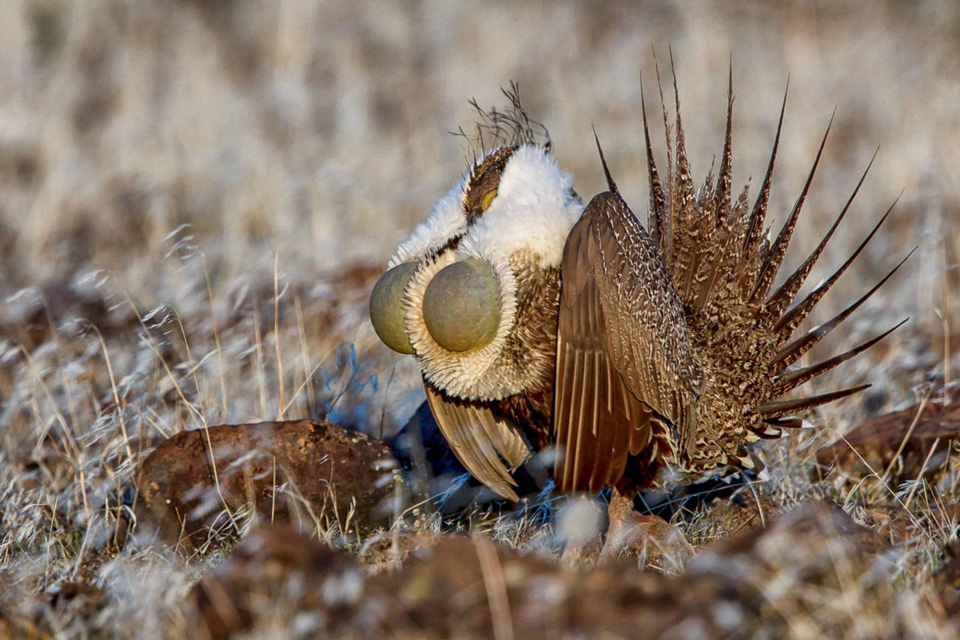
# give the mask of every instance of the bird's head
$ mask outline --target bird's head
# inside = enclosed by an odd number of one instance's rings
[[[437,201],[427,218],[400,247],[372,292],[370,307],[372,323],[383,342],[400,353],[415,354],[427,379],[455,397],[494,401],[526,390],[548,367],[537,354],[545,347],[532,341],[554,340],[541,316],[553,317],[554,332],[560,264],[567,235],[584,208],[572,187],[572,177],[559,169],[547,146],[527,142],[502,146],[478,158],[449,191]],[[538,304],[550,309],[527,309]]]

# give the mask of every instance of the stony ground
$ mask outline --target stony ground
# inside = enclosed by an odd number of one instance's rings
[[[16,637],[198,637],[497,637],[677,637],[953,637],[958,613],[956,432],[960,269],[960,11],[950,2],[712,3],[338,3],[165,0],[161,2],[14,0],[0,7],[0,634]],[[548,126],[559,161],[586,195],[603,185],[589,125],[595,125],[623,193],[639,212],[646,201],[639,115],[639,76],[655,106],[653,52],[662,65],[673,47],[694,171],[702,178],[720,147],[728,62],[734,67],[736,183],[762,172],[788,76],[790,92],[773,202],[778,213],[791,206],[835,106],[835,126],[787,267],[815,245],[879,145],[881,151],[851,214],[826,252],[814,281],[839,264],[899,194],[895,215],[822,306],[821,321],[916,246],[911,262],[813,358],[912,318],[892,338],[818,384],[873,382],[866,394],[807,416],[817,427],[760,452],[773,477],[767,482],[722,486],[707,499],[686,493],[645,498],[670,505],[634,518],[636,536],[617,564],[594,568],[601,506],[533,495],[516,509],[424,477],[422,465],[408,475],[386,445],[423,400],[414,364],[379,345],[366,319],[366,299],[389,254],[465,166],[467,143],[446,133],[474,122],[469,97],[485,106],[502,104],[499,88],[516,79],[529,111]],[[573,535],[589,539],[579,568],[559,567],[559,546]],[[264,421],[285,423],[229,431],[210,427]]]

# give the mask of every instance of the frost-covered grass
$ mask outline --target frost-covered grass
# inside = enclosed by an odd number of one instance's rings
[[[735,86],[735,183],[763,173],[787,76],[791,89],[772,202],[779,222],[793,203],[835,105],[834,130],[786,267],[814,248],[879,144],[881,152],[852,212],[821,260],[813,282],[840,263],[902,191],[895,215],[822,306],[819,320],[873,283],[915,245],[920,249],[900,273],[811,358],[870,337],[908,315],[912,320],[888,341],[815,383],[813,390],[872,381],[871,391],[812,416],[822,427],[765,450],[774,481],[762,489],[786,506],[828,496],[865,524],[876,525],[878,506],[908,506],[910,534],[893,559],[899,600],[862,601],[862,610],[896,629],[924,634],[920,603],[957,530],[942,508],[958,498],[955,464],[935,483],[811,482],[808,471],[816,448],[871,414],[904,406],[958,376],[960,261],[960,12],[951,2],[715,3],[450,3],[161,2],[14,0],[0,4],[0,603],[8,608],[70,580],[91,580],[106,592],[108,607],[93,621],[51,620],[48,626],[66,636],[78,631],[71,624],[120,636],[187,637],[182,596],[219,553],[188,562],[142,535],[117,554],[113,540],[133,516],[129,489],[137,463],[157,438],[202,425],[319,416],[377,435],[390,435],[421,400],[415,365],[380,346],[366,320],[366,297],[386,258],[464,167],[468,150],[447,132],[473,122],[468,97],[484,105],[502,104],[499,88],[517,79],[528,110],[549,128],[560,166],[575,174],[580,194],[593,194],[603,183],[589,125],[595,124],[623,194],[639,213],[647,203],[639,116],[641,71],[650,113],[658,113],[652,45],[664,71],[668,44],[675,54],[689,151],[700,178],[721,146],[727,66],[732,54]],[[461,525],[523,548],[553,549],[552,531],[536,509],[506,518],[480,512]],[[705,514],[675,522],[696,547],[729,533]],[[438,518],[424,514],[418,526],[440,530]],[[653,133],[663,163],[660,128]]]

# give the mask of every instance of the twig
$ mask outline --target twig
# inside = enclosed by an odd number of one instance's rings
[[[490,608],[495,640],[513,640],[515,636],[513,627],[505,581],[502,569],[494,544],[487,537],[476,535],[472,537],[477,553]]]

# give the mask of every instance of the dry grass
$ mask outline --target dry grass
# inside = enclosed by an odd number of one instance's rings
[[[878,145],[881,152],[851,215],[827,250],[815,280],[841,261],[902,191],[894,218],[828,298],[823,315],[872,283],[915,245],[919,252],[830,345],[852,344],[910,315],[912,321],[887,342],[817,384],[873,382],[874,388],[852,401],[825,408],[814,417],[823,427],[763,452],[775,479],[764,489],[788,506],[825,494],[869,525],[876,505],[909,505],[911,534],[892,560],[898,593],[841,605],[877,618],[874,627],[838,624],[853,637],[932,634],[920,602],[957,529],[936,507],[956,502],[960,485],[955,463],[939,482],[889,486],[883,470],[862,482],[811,483],[808,472],[814,450],[867,415],[905,405],[955,379],[960,366],[960,123],[960,9],[946,1],[707,3],[432,3],[188,2],[13,0],[0,7],[0,473],[0,602],[84,577],[102,586],[110,604],[87,633],[186,638],[182,596],[217,554],[189,565],[147,538],[115,555],[109,542],[131,513],[129,487],[134,468],[154,439],[205,425],[321,415],[376,435],[393,433],[420,401],[417,372],[409,359],[398,361],[377,342],[366,320],[366,297],[382,263],[463,167],[468,150],[447,132],[473,122],[468,97],[484,105],[500,104],[499,87],[518,79],[528,110],[549,128],[561,166],[575,174],[580,193],[593,194],[603,185],[589,126],[595,124],[626,199],[642,212],[646,198],[639,115],[641,71],[650,88],[654,74],[651,48],[675,51],[689,149],[700,177],[720,148],[727,66],[732,54],[735,79],[735,182],[762,174],[787,76],[791,91],[772,204],[778,212],[792,205],[835,105],[834,132],[787,267],[815,246]],[[475,514],[469,527],[523,548],[554,549],[545,505],[517,515]],[[697,546],[726,533],[704,516],[676,523]],[[61,635],[74,635],[84,623],[67,618],[48,622]],[[420,526],[440,530],[439,518],[420,509]]]

